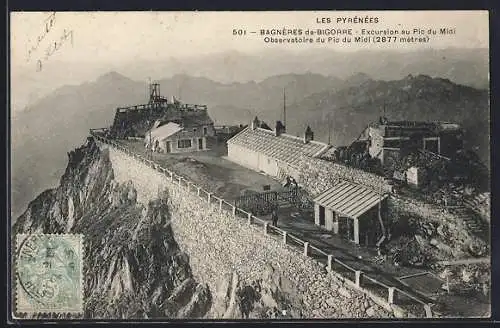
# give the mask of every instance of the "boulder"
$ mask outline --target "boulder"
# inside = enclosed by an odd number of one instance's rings
[[[337,290],[339,294],[346,298],[350,299],[352,297],[351,292],[347,290],[347,289],[343,287],[339,287],[338,290]]]
[[[440,236],[446,239],[447,237],[447,230],[445,226],[443,225],[439,225],[436,230],[439,236]]]
[[[369,317],[374,317],[376,314],[376,310],[372,307],[370,307],[366,309],[365,314]]]
[[[326,300],[326,304],[331,307],[333,307],[335,305],[336,301],[333,297],[331,297]]]
[[[427,246],[428,242],[423,237],[419,235],[415,235],[415,239],[419,245],[424,247]]]

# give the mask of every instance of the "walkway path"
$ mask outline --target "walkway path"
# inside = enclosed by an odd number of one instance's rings
[[[463,316],[475,316],[482,315],[488,306],[488,302],[482,297],[476,301],[475,306],[470,306],[470,301],[477,298],[471,295],[446,295],[443,290],[435,290],[441,295],[431,298],[402,283],[396,278],[405,276],[422,274],[419,283],[430,286],[439,284],[440,279],[433,275],[424,275],[429,270],[395,265],[388,259],[385,263],[377,264],[372,260],[377,256],[377,252],[373,249],[357,245],[314,224],[313,213],[300,211],[293,207],[281,207],[278,213],[279,218],[278,227],[302,239],[310,242],[310,244],[332,255],[351,267],[361,271],[385,284],[399,288],[413,295],[417,294],[423,300],[433,303],[439,303],[445,306],[439,309],[445,314],[449,311],[456,315],[456,310],[460,307]],[[271,223],[271,217],[268,215],[261,218]],[[453,303],[453,308],[446,306]]]
[[[374,250],[365,247],[357,246],[350,242],[314,224],[313,213],[304,211],[300,212],[292,206],[283,206],[279,211],[279,218],[278,227],[293,235],[306,241],[348,265],[356,270],[360,270],[369,276],[385,284],[396,287],[412,295],[416,295],[415,290],[402,283],[396,278],[398,277],[416,274],[426,272],[420,269],[396,266],[388,261],[381,264],[374,263],[373,260],[377,254]],[[270,178],[243,167],[239,166],[235,171],[252,180],[250,184],[255,184],[256,175],[260,176],[259,180],[263,179],[269,181]],[[228,164],[224,159],[210,156],[206,157],[200,154],[198,158],[201,162],[210,163],[214,163],[214,161],[222,161],[226,165],[237,165],[231,162]],[[155,161],[170,168],[174,171],[176,170],[168,165],[170,161],[165,158],[159,159],[163,156],[155,156]],[[467,316],[472,316],[477,315],[472,307],[467,306],[460,315]],[[136,144],[128,142],[121,142],[139,154],[143,153]],[[217,184],[214,180],[206,189],[220,197],[225,196],[218,194],[217,190],[214,190]],[[455,302],[454,309],[457,303],[466,304],[467,300],[459,300],[466,297],[451,296]],[[434,301],[420,294],[418,297],[431,303]],[[267,216],[258,216],[262,219],[271,222],[270,214]],[[446,303],[446,296],[440,296],[440,303]],[[217,179],[217,176],[212,176],[210,180]],[[435,278],[428,278],[434,280],[433,283],[436,284]],[[176,173],[183,175],[181,171]],[[217,166],[222,166],[220,162]],[[321,260],[325,263],[324,258]]]
[[[279,208],[278,217],[279,215],[278,227],[304,240],[308,241],[313,245],[330,254],[350,266],[357,269],[382,282],[402,289],[407,291],[410,290],[397,279],[397,277],[415,274],[425,272],[424,270],[393,265],[388,258],[386,262],[378,264],[373,261],[377,254],[375,250],[357,245],[314,224],[313,213],[307,212],[300,212],[292,206]],[[261,218],[271,221],[270,215]]]

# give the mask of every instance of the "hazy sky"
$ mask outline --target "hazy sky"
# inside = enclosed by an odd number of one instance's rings
[[[71,62],[93,61],[100,62],[125,61],[136,59],[158,59],[171,57],[179,57],[234,50],[245,52],[254,52],[266,49],[275,49],[302,50],[318,47],[342,50],[376,49],[380,48],[405,49],[411,48],[488,47],[488,11],[448,11],[444,12],[430,11],[376,11],[352,12],[340,11],[318,12],[300,12],[91,12],[56,12],[49,32],[45,33],[45,22],[50,13],[32,13],[20,12],[11,14],[11,63],[15,66],[34,65],[52,44],[59,41],[65,32],[72,31],[72,43],[69,36],[47,60],[61,60]],[[339,29],[351,28],[361,34],[361,28],[379,30],[389,28],[398,30],[420,28],[426,31],[430,28],[456,28],[456,34],[444,36],[432,36],[428,43],[413,45],[397,43],[373,44],[375,43],[325,44],[307,45],[303,44],[283,45],[265,43],[259,33],[260,29],[306,29],[329,28]],[[379,23],[357,24],[336,24],[337,17],[351,18],[378,17]],[[247,36],[233,36],[234,28],[247,30]],[[316,19],[325,17],[333,21],[329,24],[318,24]],[[36,38],[44,35],[43,40],[37,44]],[[33,47],[31,56],[28,61],[28,50]]]

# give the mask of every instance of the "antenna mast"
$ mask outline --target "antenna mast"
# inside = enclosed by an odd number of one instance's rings
[[[328,144],[331,144],[331,130],[332,126],[330,125],[332,125],[331,118],[331,113],[328,113],[327,117],[328,121]]]
[[[149,101],[151,104],[152,90],[152,86],[151,77],[148,77],[148,87],[149,91],[148,98],[149,96]]]
[[[181,101],[182,97],[182,89],[183,89],[186,77],[183,75],[182,77],[181,75],[181,79],[180,82],[178,86],[178,100]]]
[[[283,88],[283,124],[285,127],[286,129],[286,97],[285,88]]]

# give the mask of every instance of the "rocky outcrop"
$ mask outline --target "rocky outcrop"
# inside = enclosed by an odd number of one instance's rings
[[[456,214],[452,212],[431,204],[425,203],[415,200],[402,199],[395,197],[389,197],[388,216],[393,223],[394,229],[398,229],[403,232],[404,236],[410,236],[415,249],[419,249],[419,253],[426,256],[430,262],[462,258],[486,256],[489,252],[489,248],[487,243],[483,239],[472,233],[464,220]],[[396,239],[392,245],[403,244],[401,240]]]
[[[131,181],[117,182],[107,153],[101,151],[90,138],[85,145],[69,153],[69,163],[58,188],[45,191],[29,204],[28,209],[18,219],[13,228],[14,241],[16,233],[79,233],[84,235],[85,253],[83,273],[85,278],[84,287],[85,304],[83,318],[118,318],[185,317],[202,318],[211,306],[211,295],[207,286],[199,284],[193,277],[188,256],[182,252],[175,240],[170,224],[171,217],[167,203],[155,199],[145,204],[137,203],[137,193]]]

